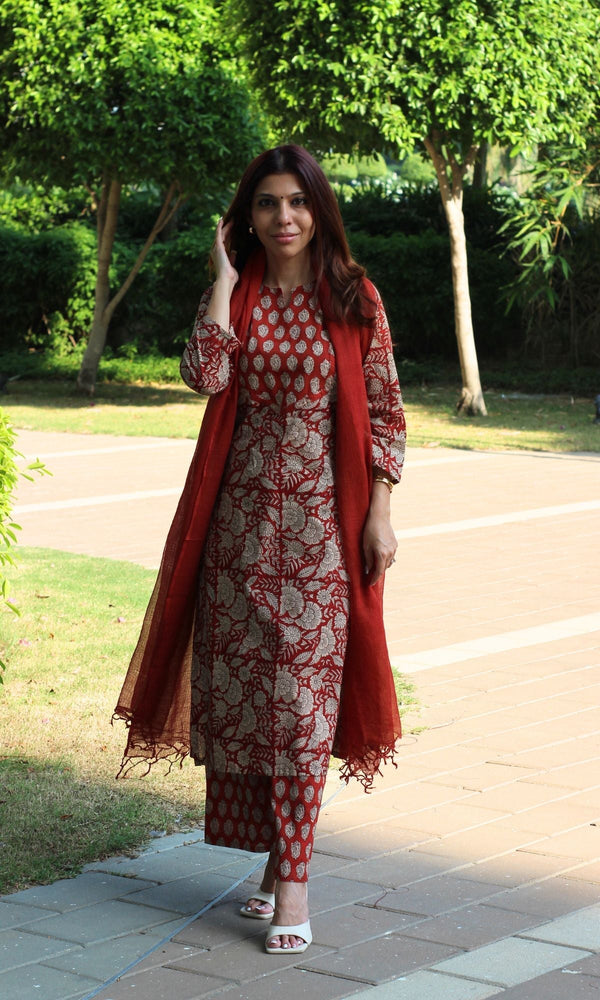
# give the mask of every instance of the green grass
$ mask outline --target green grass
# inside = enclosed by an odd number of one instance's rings
[[[87,862],[140,846],[154,830],[170,832],[200,824],[203,812],[204,771],[188,762],[168,775],[156,768],[146,777],[115,781],[127,735],[122,722],[111,726],[111,716],[156,574],[129,563],[73,555],[52,550],[23,548],[18,551],[18,569],[9,569],[12,599],[22,612],[19,618],[3,606],[0,610],[0,656],[7,664],[0,693],[0,741],[3,749],[0,764],[0,893],[74,874]]]
[[[438,446],[488,450],[521,449],[559,452],[596,451],[600,449],[600,425],[593,422],[595,413],[592,401],[568,396],[543,396],[527,397],[489,390],[485,395],[489,416],[472,418],[456,415],[456,388],[443,387],[426,389],[409,385],[405,392],[409,445],[432,447]],[[11,383],[9,392],[2,398],[2,406],[15,426],[22,429],[127,435],[195,438],[202,418],[205,401],[184,387],[168,385],[125,385],[113,383],[99,383],[94,401],[82,397],[70,382],[24,382]]]
[[[196,438],[202,418],[206,400],[182,385],[127,385],[108,383],[99,384],[93,401],[83,396],[72,382],[55,382],[22,381],[11,384],[9,391],[2,397],[1,404],[15,427],[23,429],[94,434]]]
[[[600,450],[600,425],[593,423],[595,411],[591,400],[574,398],[569,396],[539,396],[527,397],[516,394],[487,391],[485,397],[488,413],[487,417],[467,417],[456,414],[456,391],[447,388],[429,389],[409,387],[406,393],[408,439],[411,446],[428,447],[441,446],[480,450],[534,450],[556,452],[589,452]]]

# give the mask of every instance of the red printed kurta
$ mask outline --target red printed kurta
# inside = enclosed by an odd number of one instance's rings
[[[320,777],[328,761],[336,725],[348,619],[348,580],[343,558],[336,505],[334,457],[335,413],[335,357],[312,288],[296,288],[286,306],[280,292],[262,287],[254,310],[250,334],[242,350],[232,330],[225,332],[205,315],[209,292],[201,303],[194,335],[183,356],[182,375],[196,392],[217,393],[237,376],[240,390],[236,427],[205,547],[199,582],[192,671],[192,739],[194,755],[216,773]],[[400,476],[404,449],[404,422],[387,321],[380,301],[373,338],[364,366],[373,440],[373,463],[397,480]],[[235,376],[228,357],[239,347]]]

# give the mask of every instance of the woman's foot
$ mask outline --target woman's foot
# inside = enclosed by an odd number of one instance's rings
[[[264,871],[260,889],[261,896],[256,896],[250,897],[240,911],[242,915],[252,917],[259,919],[272,919],[275,907],[275,900],[274,896],[276,885],[276,881],[274,873],[275,863],[273,856],[270,854]],[[262,895],[270,897],[263,900]]]
[[[240,909],[240,914],[245,917],[264,920],[271,920],[273,916],[275,901],[275,894],[262,892],[261,890],[256,890],[255,895],[250,898]]]
[[[271,927],[278,929],[278,934],[267,933],[266,945],[270,953],[285,952],[292,950],[297,951],[310,942],[310,928],[308,924],[308,906],[307,883],[278,881],[276,892],[276,903]],[[306,936],[299,936],[298,930],[303,924]],[[296,933],[283,933],[284,928],[296,929]]]

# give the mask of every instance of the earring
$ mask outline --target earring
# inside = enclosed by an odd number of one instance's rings
[[[249,227],[249,232],[250,234],[254,234],[254,228],[251,224]]]

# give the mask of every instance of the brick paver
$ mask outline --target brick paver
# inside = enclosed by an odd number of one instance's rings
[[[600,739],[597,720],[600,703],[600,580],[597,570],[600,482],[600,457],[477,453],[426,449],[409,451],[404,484],[393,495],[395,526],[400,534],[399,559],[386,584],[386,618],[391,655],[409,671],[422,705],[409,716],[397,770],[388,767],[370,797],[353,785],[340,789],[332,771],[318,832],[310,889],[314,945],[302,956],[270,958],[262,949],[264,925],[238,917],[236,910],[257,882],[256,857],[203,846],[200,832],[157,841],[137,859],[115,858],[92,866],[79,878],[5,897],[0,904],[0,951],[6,971],[0,974],[0,996],[52,1000],[142,996],[144,1000],[253,999],[277,994],[293,998],[380,1000],[538,1000],[600,996]],[[20,450],[46,458],[55,476],[20,488],[22,543],[127,559],[156,567],[194,443],[105,438],[22,433]],[[156,945],[157,949],[112,986],[102,985]],[[184,927],[205,902],[207,912]]]

